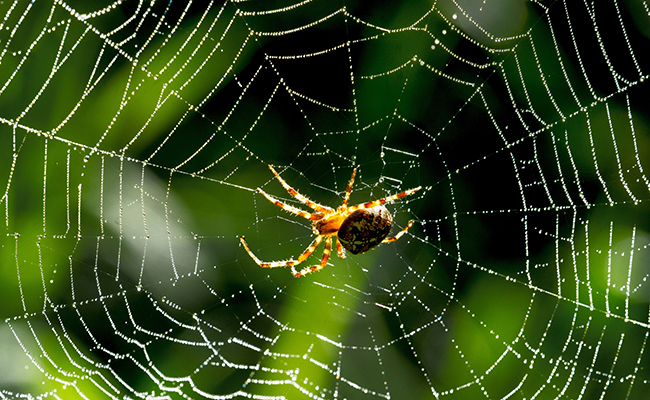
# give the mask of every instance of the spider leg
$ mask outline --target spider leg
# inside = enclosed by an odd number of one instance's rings
[[[290,266],[295,276],[296,272],[294,266],[299,264],[310,256],[316,249],[320,244],[322,240],[323,236],[317,236],[307,249],[299,256],[297,260],[289,259],[291,260],[278,261],[266,262],[262,261],[255,256],[249,248],[245,242],[244,237],[240,237],[240,240],[244,247],[247,252],[250,256],[260,267],[267,268],[273,268]]]
[[[351,193],[352,188],[356,173],[356,168],[355,168],[352,173],[349,183],[347,187],[345,196],[343,202],[342,207],[346,207]]]
[[[286,190],[295,198],[306,205],[315,210],[322,213],[325,212],[332,211],[332,209],[314,202],[301,194],[287,184],[285,180],[279,176],[279,174],[275,171],[273,167],[269,165],[271,171]]]
[[[317,213],[312,214],[292,206],[284,203],[280,201],[263,191],[261,188],[256,189],[268,200],[272,203],[286,211],[303,217],[310,220],[320,220],[323,216],[323,214]]]
[[[388,243],[396,241],[403,235],[405,234],[410,227],[414,224],[414,220],[411,220],[404,229],[399,232],[394,236],[383,240],[382,243]]]
[[[358,204],[350,207],[347,208],[348,214],[359,209],[371,208],[376,206],[381,205],[412,194],[421,189],[421,187],[417,187],[412,189],[411,189],[380,199],[375,200],[365,203]]]
[[[339,258],[344,259],[346,258],[346,256],[342,246],[340,242],[337,237],[336,245],[337,253],[339,257]]]
[[[329,259],[330,254],[332,245],[332,237],[328,236],[326,239],[324,253],[323,251],[323,256],[319,265],[310,266],[305,268],[298,272],[297,273],[295,269],[292,265],[292,271],[295,277],[300,277],[312,272],[318,271],[325,267]],[[321,236],[318,237],[321,238]]]

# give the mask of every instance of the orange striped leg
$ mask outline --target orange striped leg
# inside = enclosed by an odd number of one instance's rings
[[[421,187],[418,187],[411,189],[380,199],[365,203],[358,204],[350,207],[346,210],[350,213],[359,209],[371,208],[380,205],[390,202],[400,198],[408,196],[412,194],[421,189]]]
[[[312,266],[304,268],[300,272],[296,272],[292,265],[292,271],[295,277],[300,277],[312,272],[318,271],[325,267],[329,259],[330,254],[332,245],[332,237],[328,236],[325,243],[325,247],[321,261],[319,265]],[[320,239],[323,236],[319,236]]]
[[[346,207],[348,203],[349,197],[351,193],[352,188],[356,173],[356,168],[355,168],[352,173],[349,183],[347,187],[346,192],[342,206]]]
[[[340,242],[337,237],[336,245],[337,253],[339,257],[339,258],[344,259],[346,258],[346,256],[342,246]]]
[[[243,245],[245,249],[253,260],[261,267],[266,268],[270,268],[285,267],[290,266],[294,275],[296,275],[296,272],[294,266],[299,264],[311,255],[321,243],[323,236],[317,236],[307,249],[301,254],[297,260],[274,261],[270,262],[266,262],[262,261],[255,256],[249,248],[245,242],[244,237],[240,237],[240,240]]]
[[[315,210],[319,212],[325,212],[332,211],[332,209],[314,202],[301,194],[287,184],[285,180],[279,176],[279,174],[275,171],[273,167],[269,165],[271,171],[286,190],[295,198],[306,205]]]
[[[263,191],[261,188],[256,189],[268,200],[272,203],[286,211],[303,217],[310,220],[318,220],[322,218],[323,214],[316,213],[314,214],[309,213],[297,208],[284,203],[278,200],[272,196]]]
[[[414,220],[411,220],[407,225],[406,227],[393,237],[384,239],[382,242],[383,243],[388,243],[393,242],[397,240],[403,235],[405,234],[410,227],[414,224]]]

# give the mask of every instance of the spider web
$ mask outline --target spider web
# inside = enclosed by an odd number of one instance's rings
[[[0,398],[421,399],[649,399],[650,257],[647,91],[650,8],[647,2],[459,1],[365,2],[310,1],[154,2],[19,1],[0,1],[0,158],[5,231],[1,240]],[[282,260],[299,255],[314,238],[309,221],[282,211],[255,191],[259,187],[288,204],[304,208],[272,177],[268,164],[304,196],[330,207],[340,206],[352,169],[359,169],[350,201],[353,205],[422,185],[422,190],[387,206],[395,219],[394,234],[414,218],[416,223],[399,241],[341,260],[334,253],[325,269],[296,280],[286,268],[260,269],[238,243],[241,235],[262,261]],[[323,246],[305,264],[317,264]]]

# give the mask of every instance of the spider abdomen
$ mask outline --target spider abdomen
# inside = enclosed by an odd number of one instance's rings
[[[387,237],[391,230],[392,226],[392,215],[383,205],[370,208],[359,209],[351,213],[342,223],[337,233],[338,239],[342,246],[353,254],[358,254],[363,253],[379,245]]]

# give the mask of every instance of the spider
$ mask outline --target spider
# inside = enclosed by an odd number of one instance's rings
[[[243,237],[239,238],[250,257],[261,267],[266,268],[289,267],[296,278],[323,269],[329,260],[333,237],[337,237],[336,246],[337,253],[340,259],[345,259],[344,247],[353,254],[363,253],[383,243],[395,242],[413,225],[414,221],[410,221],[405,228],[392,237],[387,237],[392,227],[392,214],[382,205],[412,194],[422,188],[417,187],[387,197],[348,207],[348,202],[356,173],[356,168],[352,173],[343,201],[342,205],[335,209],[318,204],[297,192],[280,177],[273,167],[269,166],[271,171],[286,190],[295,198],[315,211],[310,213],[282,202],[271,196],[259,188],[257,190],[268,200],[284,210],[310,220],[312,224],[312,230],[316,237],[306,250],[295,260],[276,261],[266,262],[260,260],[250,250]],[[295,267],[307,259],[317,248],[325,239],[325,248],[319,265],[310,266],[297,271]]]

